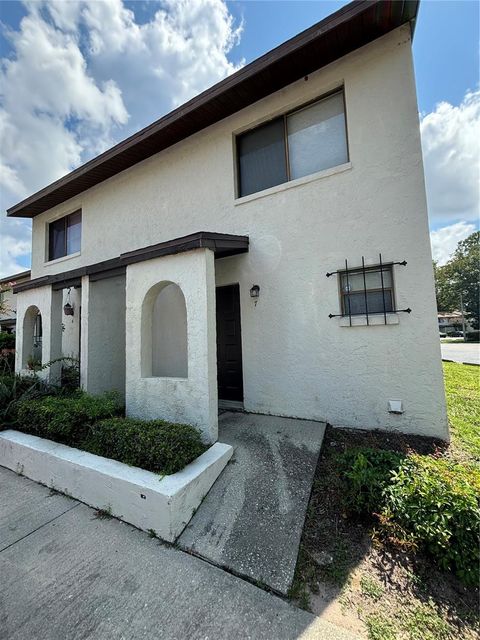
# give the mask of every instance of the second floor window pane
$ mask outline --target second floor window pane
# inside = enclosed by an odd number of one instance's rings
[[[289,161],[290,165],[290,179],[295,179],[346,163],[348,159],[343,93],[339,92],[291,115],[287,119]]]
[[[260,191],[287,181],[286,161],[284,131],[284,122],[282,118],[259,127],[238,137],[237,141],[239,165],[239,195],[243,196]]]
[[[72,253],[79,252],[81,247],[81,212],[79,211],[67,217],[67,250],[66,248],[67,255]]]
[[[81,251],[81,224],[82,216],[81,209],[69,215],[49,223],[48,228],[49,243],[48,260],[51,261]]]
[[[49,260],[53,260],[65,256],[65,238],[66,236],[65,221],[62,217],[62,219],[49,223]]]

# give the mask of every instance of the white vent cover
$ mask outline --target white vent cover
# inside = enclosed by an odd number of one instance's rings
[[[403,408],[403,404],[401,400],[389,400],[388,403],[388,409],[390,413],[398,414],[402,414],[404,412]]]

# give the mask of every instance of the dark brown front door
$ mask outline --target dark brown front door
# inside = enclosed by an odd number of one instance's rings
[[[216,288],[216,313],[217,335],[217,362],[218,396],[221,400],[243,401],[243,381],[241,336],[239,284]]]

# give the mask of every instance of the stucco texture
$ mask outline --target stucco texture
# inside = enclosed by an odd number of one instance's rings
[[[448,434],[439,345],[410,34],[408,26],[399,29],[195,135],[34,219],[32,278],[116,257],[120,253],[202,230],[250,236],[250,253],[215,262],[216,285],[240,284],[245,408],[250,411],[320,420],[353,427],[394,429],[446,438]],[[344,85],[350,161],[338,169],[283,185],[240,200],[236,199],[234,135]],[[408,266],[393,268],[397,309],[412,308],[412,314],[398,314],[398,324],[346,327],[328,314],[340,313],[337,278],[326,278],[324,273],[342,268],[346,258],[351,266],[377,264],[380,251],[384,262],[407,260]],[[44,265],[46,223],[81,206],[83,213],[82,248],[80,255],[56,264]],[[150,406],[161,407],[166,402],[158,397],[159,382],[129,374],[138,364],[127,363],[127,406],[137,414],[147,411],[137,398],[149,398]],[[139,323],[132,305],[142,299],[139,293],[127,294],[127,360],[136,353],[138,337],[130,334]],[[171,414],[190,418],[188,407],[207,402],[197,391],[193,397],[188,393]],[[388,400],[403,400],[404,414],[388,414]],[[257,306],[249,297],[249,289],[255,282],[261,289]],[[180,381],[162,382],[163,398]],[[148,263],[134,268],[149,274],[152,268]],[[131,288],[144,290],[141,276]]]
[[[155,259],[128,266],[127,270],[126,337],[126,407],[127,415],[148,419],[161,418],[175,422],[192,424],[200,428],[206,442],[216,442],[218,432],[218,407],[216,377],[215,302],[214,255],[208,248]],[[156,335],[153,310],[160,285],[168,286],[171,282],[179,287],[185,299],[187,318],[188,377],[169,377],[152,375],[152,338]]]

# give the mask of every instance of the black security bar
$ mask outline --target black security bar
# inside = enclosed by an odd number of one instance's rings
[[[362,263],[361,267],[349,268],[347,259],[345,259],[345,268],[343,269],[327,273],[326,277],[338,274],[346,278],[346,296],[342,291],[342,282],[340,282],[342,313],[338,314],[329,314],[328,318],[341,317],[349,317],[350,326],[352,326],[352,315],[358,315],[365,316],[368,326],[370,316],[382,314],[384,319],[384,324],[387,324],[387,313],[401,313],[399,312],[411,313],[411,308],[401,309],[394,308],[393,283],[393,279],[390,287],[385,287],[384,273],[388,270],[393,274],[391,267],[394,265],[407,266],[407,260],[383,263],[381,253],[379,253],[379,265],[366,266],[364,257],[362,255]],[[382,301],[382,311],[370,311],[368,307],[368,300],[367,275],[370,272],[380,272]],[[349,280],[352,274],[358,274],[361,273],[363,278],[363,291],[365,310],[359,313],[352,313],[350,295],[351,297]],[[387,310],[386,297],[386,291],[389,294],[391,303]]]

